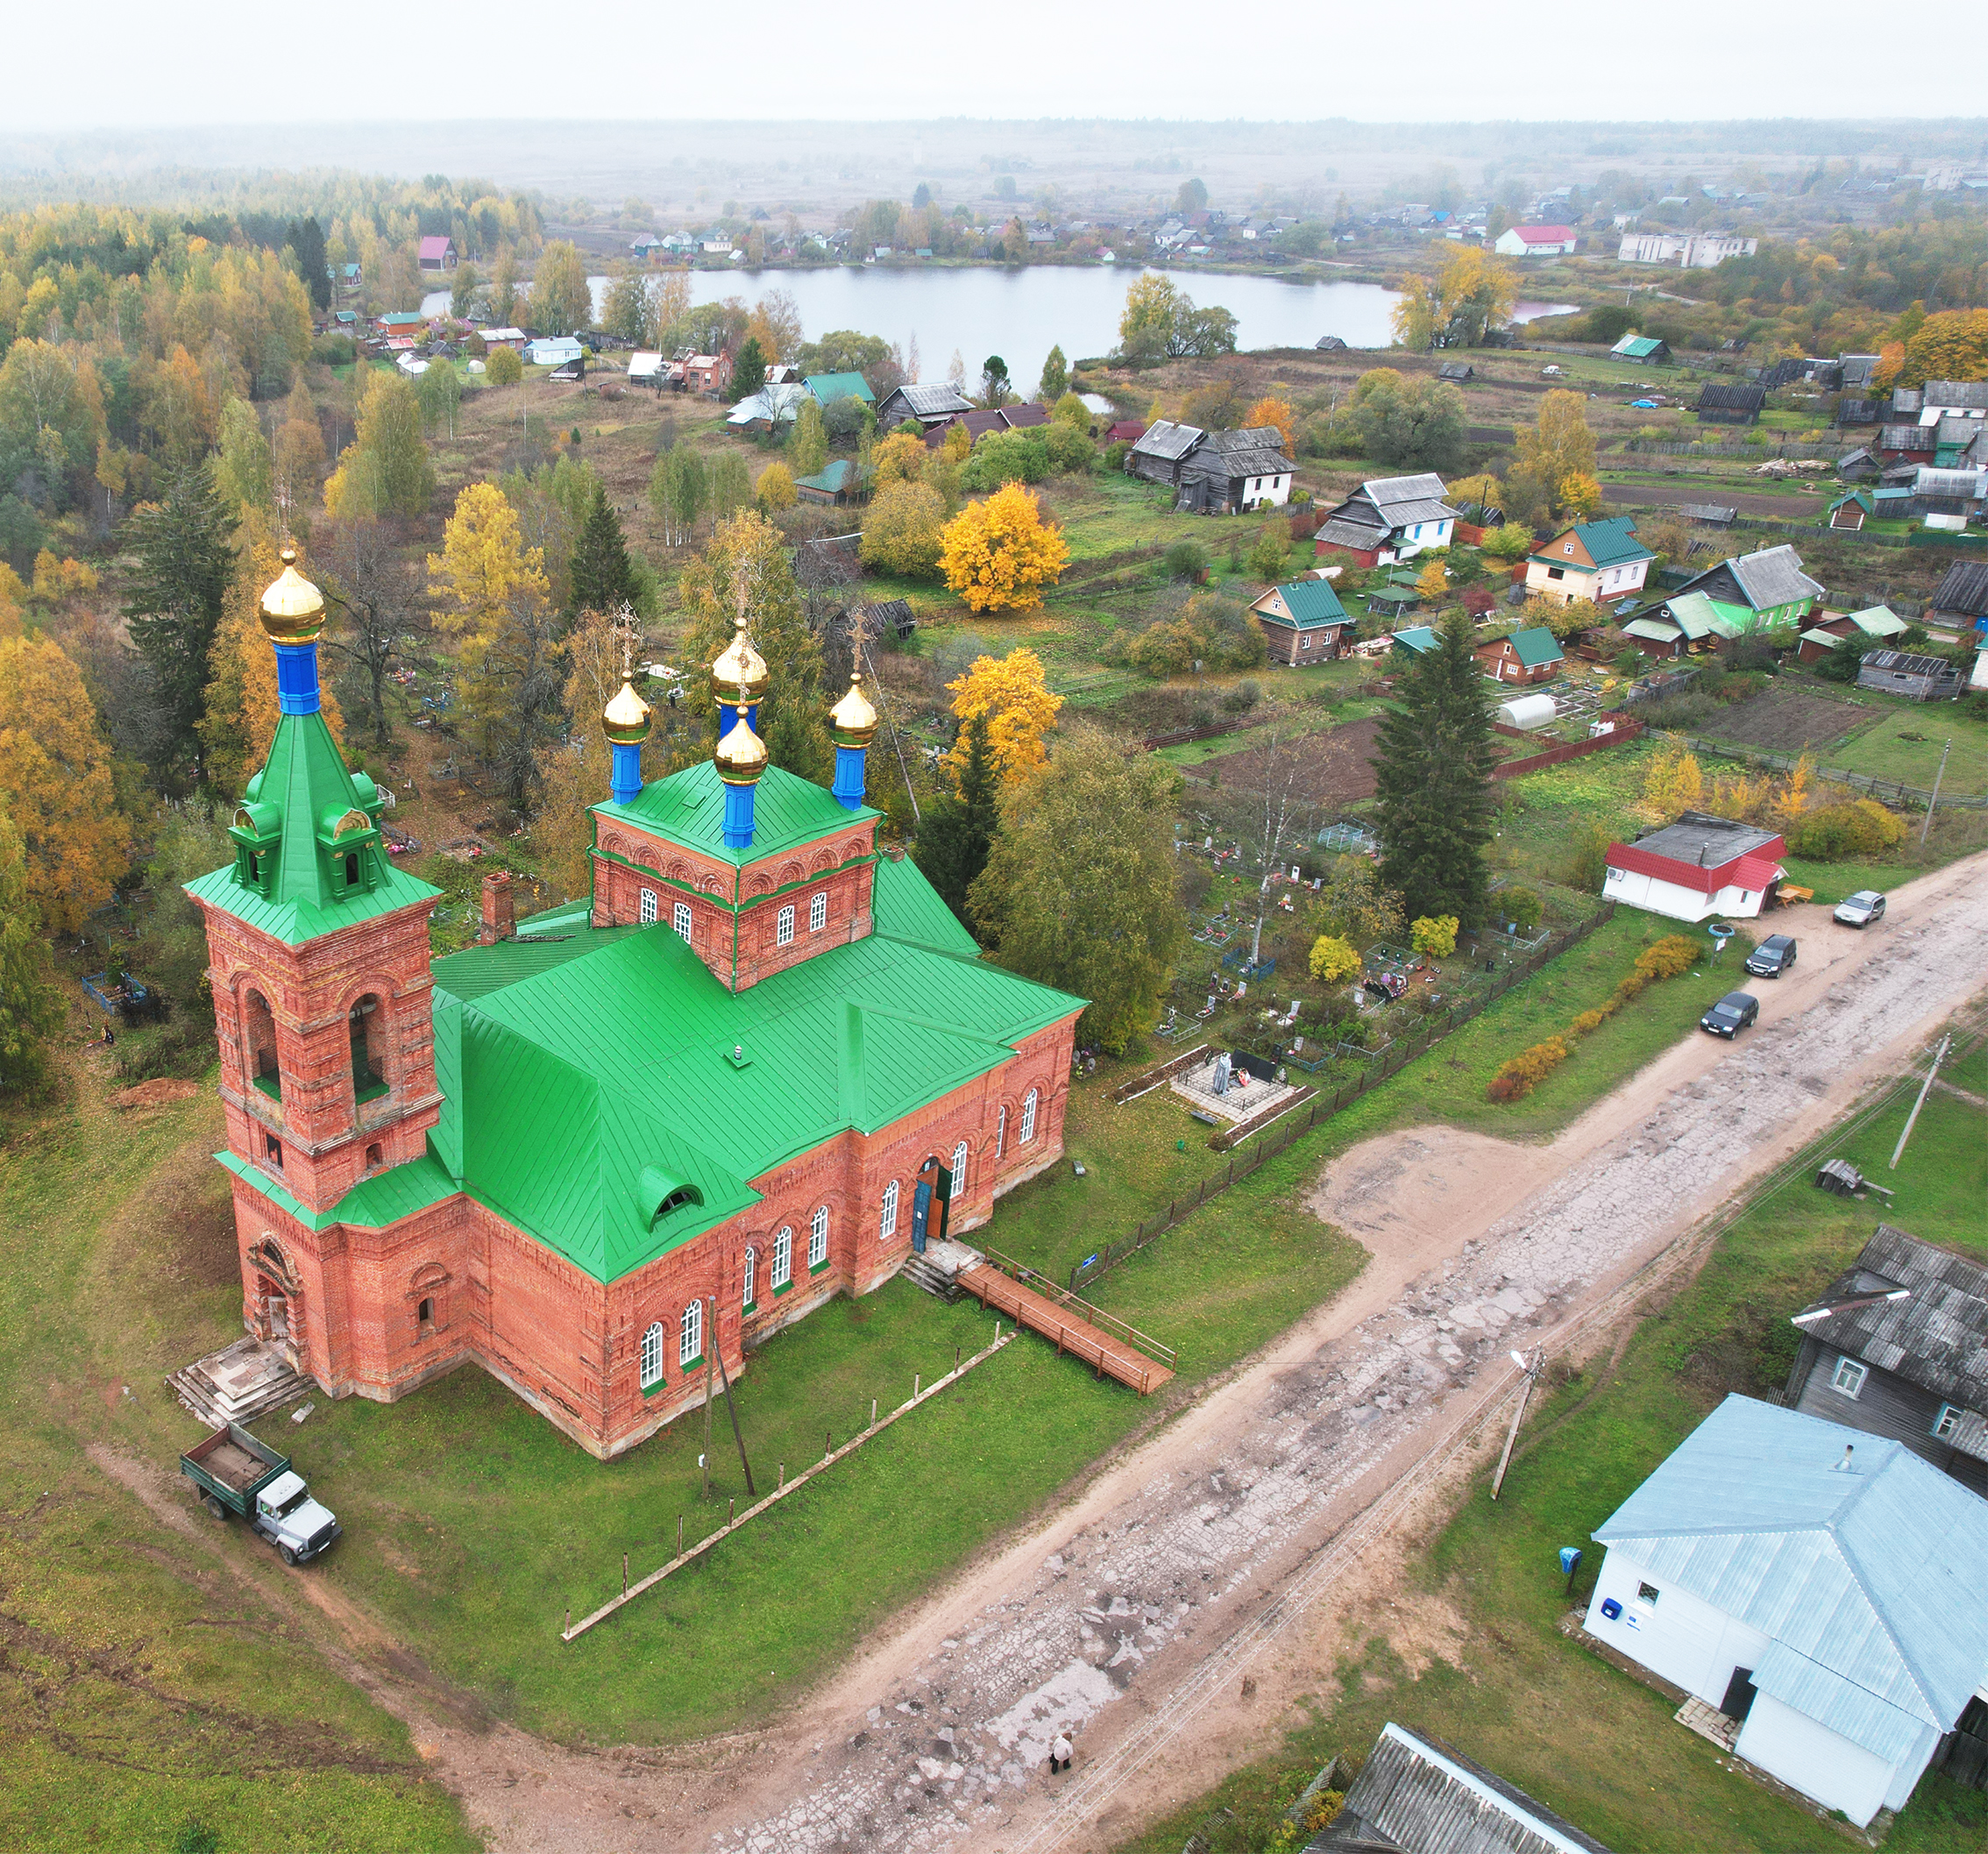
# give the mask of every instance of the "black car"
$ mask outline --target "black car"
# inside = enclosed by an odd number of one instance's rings
[[[1731,1041],[1740,1030],[1751,1025],[1758,1019],[1758,1000],[1744,991],[1735,991],[1720,999],[1700,1019],[1700,1029]]]
[[[1787,934],[1774,934],[1766,939],[1745,959],[1744,969],[1748,974],[1758,977],[1778,977],[1796,963],[1797,941]]]

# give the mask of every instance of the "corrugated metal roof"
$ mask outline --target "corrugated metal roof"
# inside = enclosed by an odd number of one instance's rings
[[[1850,1269],[1795,1320],[1800,1330],[1818,1341],[1865,1360],[1963,1408],[1988,1409],[1988,1267],[1920,1240],[1893,1225],[1880,1225]],[[1909,1298],[1856,1307],[1817,1319],[1814,1311],[1884,1291],[1879,1283],[1910,1289]]]
[[[1133,447],[1133,454],[1165,461],[1177,461],[1193,451],[1208,435],[1200,429],[1172,421],[1160,420],[1150,425]]]
[[[1528,668],[1542,666],[1563,660],[1564,652],[1551,631],[1544,627],[1530,627],[1511,634],[1507,640],[1522,664]]]
[[[1593,1536],[1888,1707],[1944,1730],[1958,1718],[1988,1666],[1988,1503],[1895,1442],[1736,1395],[1728,1397]],[[1854,1473],[1840,1470],[1845,1446],[1854,1447]]]
[[[729,848],[723,843],[723,785],[714,764],[707,759],[666,778],[650,781],[627,806],[606,800],[590,808],[603,820],[621,819],[668,841],[741,867],[805,842],[813,842],[856,822],[882,815],[869,806],[846,811],[827,789],[777,767],[768,767],[756,787],[753,842],[742,848]]]
[[[1771,1644],[1751,1674],[1755,1687],[1888,1762],[1899,1762],[1921,1740],[1928,1724],[1779,1642]]]
[[[1264,622],[1302,629],[1342,625],[1351,621],[1330,580],[1310,578],[1278,585],[1253,603],[1252,609]],[[1265,608],[1272,600],[1282,600],[1283,611]]]

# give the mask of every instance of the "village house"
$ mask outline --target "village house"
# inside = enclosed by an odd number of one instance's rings
[[[1923,520],[1928,527],[1959,532],[1984,511],[1984,498],[1988,498],[1988,472],[1981,469],[1956,469],[1921,465],[1915,470],[1909,486],[1911,513]]]
[[[1612,843],[1606,853],[1605,895],[1609,900],[1693,923],[1716,916],[1757,918],[1785,875],[1779,861],[1787,850],[1779,833],[1688,809],[1675,823],[1639,837],[1633,844]]]
[[[1736,1757],[1863,1829],[1884,1808],[1902,1808],[1948,1734],[1982,1711],[1977,1695],[1988,1666],[1988,1503],[1897,1441],[1736,1395],[1728,1396],[1592,1536],[1607,1549],[1585,1619],[1588,1633],[1687,1695],[1681,1715]]]
[[[1151,423],[1125,457],[1125,468],[1128,473],[1178,489],[1185,460],[1207,435],[1198,427],[1163,419]]]
[[[808,394],[825,408],[846,399],[853,398],[872,406],[876,405],[876,394],[861,373],[850,371],[803,376],[802,383]]]
[[[832,791],[769,765],[760,723],[769,677],[743,616],[710,671],[720,736],[712,757],[645,784],[639,767],[650,709],[626,682],[606,707],[611,787],[591,807],[590,893],[517,922],[508,872],[485,877],[480,944],[436,960],[428,920],[440,891],[391,863],[380,837],[381,792],[345,765],[321,713],[316,650],[325,607],[289,557],[259,607],[276,653],[281,712],[266,760],[232,813],[232,861],[187,884],[207,930],[244,1317],[252,1335],[330,1395],[394,1402],[461,1364],[476,1363],[592,1454],[615,1456],[700,1402],[714,1355],[735,1383],[759,1341],[837,1295],[866,1295],[894,1276],[927,1235],[985,1223],[1001,1194],[1059,1160],[1079,1000],[989,964],[912,863],[880,849],[863,780],[878,716],[856,681],[827,716],[836,751]]]
[[[1390,634],[1388,655],[1391,667],[1402,667],[1411,664],[1417,657],[1428,655],[1438,648],[1440,640],[1432,627],[1422,625],[1402,628]]]
[[[427,236],[421,238],[418,249],[418,268],[423,273],[443,273],[455,270],[460,262],[458,252],[451,238],[445,236]]]
[[[1623,335],[1609,351],[1614,358],[1645,365],[1670,365],[1673,358],[1667,343],[1660,338],[1640,336],[1632,332]]]
[[[1313,577],[1271,586],[1249,607],[1263,633],[1270,660],[1293,666],[1336,659],[1355,622],[1345,611],[1329,579]]]
[[[1282,433],[1274,426],[1207,433],[1182,464],[1177,508],[1203,514],[1237,513],[1288,503],[1295,473],[1295,462],[1283,451]]]
[[[377,337],[387,339],[417,339],[428,332],[428,318],[418,311],[392,311],[375,316],[373,328]]]
[[[1440,478],[1432,472],[1365,481],[1354,494],[1326,514],[1314,537],[1315,552],[1318,557],[1347,556],[1368,568],[1413,558],[1424,551],[1449,547],[1458,515],[1445,501],[1446,492]]]
[[[1988,381],[1928,380],[1921,390],[1921,422],[1929,425],[1941,425],[1951,417],[1978,423],[1988,421]]]
[[[1702,423],[1750,424],[1757,422],[1765,404],[1766,391],[1761,385],[1740,381],[1708,381],[1701,387],[1694,411]]]
[[[1806,621],[1825,594],[1823,587],[1803,572],[1801,559],[1792,544],[1783,543],[1724,560],[1694,577],[1665,603],[1674,608],[1679,597],[1695,592],[1704,593],[1722,616],[1735,626],[1734,636],[1795,627]]]
[[[1963,633],[1988,628],[1988,563],[1958,562],[1949,566],[1928,606],[1926,616],[1929,623],[1951,626]]]
[[[1925,426],[1914,420],[1908,422],[1889,423],[1880,427],[1876,450],[1882,462],[1917,465],[1932,462],[1936,451],[1937,433],[1935,429]]]
[[[1573,226],[1541,224],[1514,226],[1501,233],[1494,243],[1494,249],[1499,255],[1518,258],[1547,257],[1574,253],[1578,246],[1578,236]]]
[[[721,395],[729,382],[733,369],[733,356],[728,352],[721,351],[714,354],[694,354],[683,361],[683,382],[686,390],[713,396]]]
[[[1944,657],[1883,648],[1863,657],[1857,686],[1918,702],[1954,699],[1963,692],[1963,672]]]
[[[1854,532],[1861,530],[1865,522],[1874,515],[1876,504],[1873,492],[1866,488],[1857,487],[1847,491],[1830,503],[1828,509],[1828,524],[1832,529]],[[1843,465],[1838,464],[1838,473],[1842,473]]]
[[[525,331],[514,326],[482,329],[476,331],[487,351],[503,347],[522,352],[529,340]]]
[[[797,479],[795,486],[799,501],[834,506],[847,506],[868,493],[869,475],[854,458],[832,458],[820,472]]]
[[[1803,1339],[1784,1393],[1786,1404],[1810,1415],[1897,1441],[1977,1493],[1988,1495],[1988,1267],[1881,1224],[1850,1268],[1792,1320]]]
[[[905,419],[912,419],[927,430],[949,423],[955,417],[971,413],[975,408],[962,393],[950,383],[943,381],[934,384],[907,383],[895,387],[877,403],[877,416],[880,432],[894,431]]]
[[[1529,558],[1525,586],[1527,593],[1562,606],[1584,600],[1604,605],[1641,592],[1653,554],[1635,539],[1635,518],[1625,516],[1573,524],[1539,548]]]
[[[1565,662],[1563,650],[1550,630],[1544,627],[1530,627],[1476,646],[1473,652],[1488,678],[1506,684],[1530,684],[1551,680],[1562,670]]]
[[[1798,661],[1813,662],[1830,653],[1843,639],[1855,636],[1878,643],[1900,636],[1907,628],[1906,622],[1881,604],[1853,613],[1821,613],[1814,623],[1801,631],[1798,646]]]
[[[806,389],[798,383],[778,384],[769,382],[755,393],[739,401],[726,417],[728,430],[761,435],[767,434],[794,419],[800,403],[807,397]]]
[[[528,342],[523,351],[523,358],[531,365],[559,368],[579,364],[584,366],[585,350],[578,337],[571,336],[539,337]]]

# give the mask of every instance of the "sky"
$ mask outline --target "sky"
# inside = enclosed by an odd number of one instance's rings
[[[1869,0],[1674,0],[1660,9],[1505,10],[1481,0],[1417,0],[1412,7],[1334,0],[1266,11],[1213,9],[1196,0],[1006,0],[998,8],[760,0],[743,16],[625,0],[481,0],[465,9],[344,10],[272,5],[266,0],[95,0],[87,7],[22,4],[7,26],[10,64],[38,80],[11,85],[0,134],[201,124],[519,118],[576,120],[1106,117],[1291,121],[1665,120],[1889,115],[1853,45],[1871,42]],[[1988,61],[1988,11],[1943,8],[1937,58],[1944,69],[1980,71]],[[1972,89],[1951,101],[1955,113],[1977,113],[1980,96]],[[1906,112],[1928,106],[1916,90]]]

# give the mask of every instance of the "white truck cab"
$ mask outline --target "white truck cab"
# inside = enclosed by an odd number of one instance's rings
[[[287,1564],[306,1563],[321,1553],[342,1531],[333,1514],[312,1497],[302,1475],[288,1470],[257,1493],[252,1521],[256,1531],[274,1544]]]

